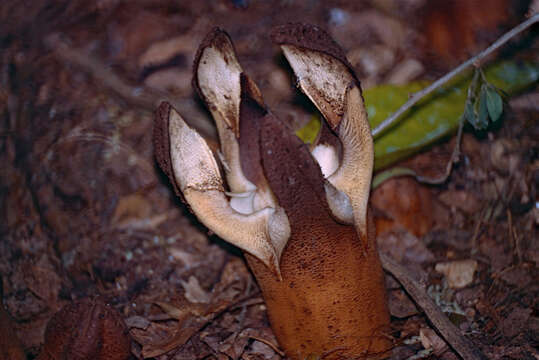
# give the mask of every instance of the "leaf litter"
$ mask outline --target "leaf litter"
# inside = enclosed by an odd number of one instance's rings
[[[10,6],[12,20],[3,22],[2,35],[0,110],[2,116],[0,196],[4,205],[1,211],[0,273],[3,284],[3,305],[27,355],[35,356],[42,346],[45,325],[55,312],[72,300],[99,294],[120,312],[129,326],[134,358],[150,354],[160,359],[281,359],[256,284],[236,251],[208,232],[175,199],[162,175],[156,169],[151,151],[151,108],[95,80],[112,69],[133,93],[151,86],[179,97],[203,120],[208,117],[192,99],[190,84],[171,85],[169,74],[182,83],[190,71],[192,53],[197,43],[183,40],[200,38],[216,23],[238,38],[237,52],[278,113],[287,115],[297,131],[312,119],[313,111],[300,96],[295,98],[277,81],[263,81],[269,68],[283,79],[291,73],[276,56],[276,50],[267,45],[265,32],[273,24],[298,19],[324,25],[344,46],[362,78],[375,87],[394,77],[394,70],[416,60],[423,68],[405,73],[406,82],[439,76],[429,65],[424,44],[411,46],[417,53],[407,55],[405,43],[393,42],[383,30],[398,28],[404,40],[412,42],[424,32],[386,2],[358,5],[340,3],[343,21],[328,22],[331,5],[319,5],[307,12],[305,4],[290,2],[275,8],[260,2],[247,2],[247,8],[238,9],[234,2],[171,4],[149,8],[142,2],[99,1],[96,6],[77,1],[51,15],[44,0],[35,2],[36,12],[20,10],[12,0],[0,5],[2,11]],[[477,117],[483,125],[487,115],[492,122],[484,132],[466,128],[460,160],[449,180],[440,186],[423,186],[410,179],[400,183],[385,200],[375,202],[375,215],[380,231],[380,246],[417,273],[417,279],[439,303],[462,332],[491,359],[522,359],[537,356],[537,266],[537,142],[536,109],[525,99],[538,91],[508,101],[514,108],[507,107],[497,89],[483,83],[480,88]],[[402,288],[388,277],[395,344],[393,360],[417,356],[451,359],[455,357],[432,337],[432,328]],[[111,68],[89,70],[62,56],[46,53],[36,34],[55,34],[92,59],[99,59]],[[440,154],[451,153],[452,143],[438,142],[435,147],[406,161],[418,171],[436,173],[440,167]],[[452,287],[448,276],[435,271],[436,265],[475,261],[473,279]],[[350,20],[363,13],[378,14],[363,25]],[[370,58],[383,60],[378,68],[361,60]],[[516,60],[529,61],[525,46]],[[153,31],[145,31],[136,19],[152,25]],[[397,6],[413,14],[413,6]],[[423,341],[408,341],[423,334]],[[433,351],[421,353],[430,343]]]

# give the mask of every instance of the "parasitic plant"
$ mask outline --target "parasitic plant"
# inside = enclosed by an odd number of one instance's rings
[[[221,166],[203,138],[184,121],[179,113],[167,103],[162,103],[156,113],[154,144],[157,162],[170,179],[175,189],[201,222],[223,239],[242,249],[262,291],[272,328],[280,344],[291,359],[321,358],[326,359],[384,358],[391,346],[387,333],[389,320],[383,274],[375,243],[375,232],[368,208],[368,202],[373,166],[373,143],[359,83],[339,46],[323,30],[311,25],[291,24],[275,28],[271,37],[282,49],[296,76],[300,88],[318,108],[326,120],[315,143],[310,148],[298,139],[288,125],[277,118],[267,107],[257,86],[243,71],[237,59],[233,45],[227,34],[218,28],[210,32],[200,46],[195,60],[193,84],[215,119],[220,141],[219,159]]]

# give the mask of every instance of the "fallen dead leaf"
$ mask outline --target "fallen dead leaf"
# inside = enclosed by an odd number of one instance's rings
[[[511,17],[516,12],[508,10],[512,6],[510,0],[491,0],[488,4],[489,11],[485,11],[484,3],[473,1],[427,1],[421,32],[425,38],[423,42],[425,49],[431,59],[442,64],[454,64],[463,60],[482,47],[485,41],[485,33],[495,34],[502,29],[503,25],[512,22]]]
[[[513,174],[516,171],[520,163],[520,157],[518,151],[520,144],[516,141],[512,141],[506,138],[495,140],[491,145],[490,158],[492,165],[501,172]]]
[[[347,57],[352,65],[357,67],[370,78],[378,76],[393,67],[395,60],[395,53],[387,46],[378,44],[368,48],[364,48],[358,47],[353,49],[347,53]],[[364,82],[362,81],[362,87]]]
[[[136,327],[130,328],[130,334],[136,342],[144,347],[148,345],[163,343],[167,339],[171,337],[175,333],[176,329],[176,325],[171,322],[152,322],[144,329],[140,329]]]
[[[417,237],[421,237],[431,230],[434,222],[433,217],[433,204],[431,192],[426,187],[421,185],[414,179],[407,177],[394,178],[385,182],[373,191],[371,198],[371,204],[381,213],[386,216],[375,216],[377,234],[381,234],[387,231],[391,231],[396,228],[402,226]]]
[[[389,84],[402,85],[406,84],[420,76],[424,71],[425,69],[422,63],[416,59],[410,58],[404,60],[396,65],[388,75],[385,81]]]
[[[449,288],[462,288],[472,283],[474,278],[474,274],[477,269],[478,264],[476,260],[468,259],[466,260],[461,260],[436,264],[435,269],[438,272],[444,274],[448,282]]]
[[[387,232],[377,237],[378,246],[380,251],[389,254],[392,258],[401,263],[412,263],[419,264],[434,261],[434,256],[430,250],[428,250],[424,243],[414,235],[402,228],[391,232]]]
[[[170,67],[159,71],[154,72],[147,76],[144,81],[145,86],[165,92],[174,93],[177,97],[189,95],[192,90],[190,83],[192,75],[190,69],[186,68],[184,69],[174,68]]]
[[[447,206],[451,208],[455,208],[460,210],[469,215],[477,213],[481,208],[481,204],[475,195],[467,191],[461,190],[447,190],[439,195],[439,200]]]
[[[26,359],[22,346],[14,331],[12,321],[8,313],[3,308],[2,304],[0,304],[0,359],[18,360],[22,360]]]
[[[255,340],[251,346],[252,350],[252,353],[261,355],[264,359],[272,359],[276,354],[274,349],[270,346],[264,342],[257,340]]]
[[[142,316],[136,315],[130,317],[125,319],[126,326],[131,329],[131,328],[135,328],[145,330],[150,326],[151,322],[146,318]]]
[[[110,223],[122,227],[134,220],[144,219],[148,217],[152,214],[152,207],[147,198],[139,194],[135,193],[122,197],[118,202]]]
[[[446,350],[447,346],[445,342],[437,335],[435,331],[429,328],[420,328],[419,335],[422,346],[426,349],[433,349],[434,354],[440,354]]]
[[[523,267],[516,267],[505,270],[499,275],[504,281],[511,285],[519,287],[525,286],[529,284],[533,281],[532,277],[527,269]]]
[[[506,250],[506,248],[503,244],[496,242],[496,240],[490,237],[484,236],[479,239],[479,247],[481,252],[489,258],[493,272],[501,271],[510,265],[512,261],[512,254]]]
[[[201,303],[205,304],[209,303],[211,299],[211,295],[202,288],[197,278],[193,276],[190,276],[187,282],[181,280],[181,283],[185,291],[184,295],[187,300],[193,303]]]
[[[407,25],[391,16],[387,16],[376,11],[370,10],[359,13],[349,13],[349,19],[353,19],[342,24],[329,27],[330,33],[335,40],[345,48],[352,48],[357,45],[363,34],[373,34],[385,45],[393,49],[399,49],[404,47],[406,35],[407,37],[412,30]]]
[[[36,263],[28,266],[23,269],[24,276],[24,280],[29,289],[39,298],[43,300],[51,309],[58,309],[60,305],[58,303],[58,296],[61,286],[61,280],[56,270],[47,256],[43,255]]]
[[[127,4],[123,10],[121,16],[114,17],[116,21],[110,26],[115,30],[110,32],[109,46],[117,61],[130,61],[137,59],[138,55],[146,51],[153,44],[157,43],[173,34],[177,33],[182,24],[191,21],[187,16],[167,16],[165,13],[132,8]]]
[[[247,335],[249,329],[245,329],[239,333],[234,333],[220,343],[217,349],[219,352],[225,354],[233,359],[238,359],[242,354],[249,341],[249,337]]]
[[[169,247],[168,250],[169,254],[176,260],[181,261],[185,267],[189,268],[201,262],[202,259],[198,256],[197,255],[190,252],[185,251],[181,248],[177,247]]]
[[[244,283],[248,276],[241,276],[242,272],[246,273],[245,265],[238,259],[233,259],[226,264],[222,272],[219,282],[215,285],[211,294],[207,293],[203,290],[195,277],[191,277],[187,283],[182,283],[188,293],[183,300],[179,300],[173,303],[156,302],[170,317],[179,320],[172,331],[167,330],[167,336],[160,336],[160,341],[145,341],[145,335],[138,329],[132,329],[137,335],[136,340],[143,345],[142,353],[143,357],[156,357],[176,348],[182,347],[188,340],[227,308],[237,302],[240,295],[244,295],[248,285]],[[204,297],[203,292],[208,296],[208,303],[194,302],[190,300],[186,300],[188,296],[198,300]],[[148,330],[149,332],[156,323],[152,323]]]
[[[131,339],[128,334],[127,328],[119,311],[98,297],[76,300],[66,305],[49,320],[45,333],[43,347],[37,360],[69,359],[124,360],[130,358]]]
[[[419,313],[415,305],[404,291],[399,289],[388,292],[388,303],[391,315],[398,318],[406,318]]]
[[[517,307],[503,320],[502,325],[502,331],[505,337],[511,338],[517,335],[524,330],[524,326],[534,311],[530,308],[525,308]]]
[[[138,64],[141,69],[147,67],[163,63],[180,54],[192,54],[196,51],[198,44],[201,40],[200,36],[196,37],[192,36],[192,33],[187,35],[182,35],[156,42],[150,45],[142,55],[138,58]]]

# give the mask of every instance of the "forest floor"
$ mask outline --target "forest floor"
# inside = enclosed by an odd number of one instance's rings
[[[267,1],[231,0],[182,2],[169,0],[23,1],[3,0],[0,8],[0,273],[4,306],[16,334],[29,359],[35,358],[43,345],[45,327],[53,314],[75,299],[99,297],[119,311],[130,331],[132,358],[141,358],[142,349],[169,348],[155,359],[284,359],[268,323],[263,299],[240,251],[208,232],[176,197],[168,181],[156,165],[152,148],[153,112],[161,99],[171,98],[182,115],[211,142],[217,142],[211,118],[191,87],[191,64],[198,45],[210,28],[218,25],[230,34],[244,69],[259,86],[270,109],[297,129],[307,123],[315,110],[295,88],[291,69],[267,36],[272,25],[299,21],[322,25],[345,50],[365,89],[383,83],[402,84],[415,80],[434,80],[497,38],[505,30],[522,20],[527,9],[516,11],[515,1],[493,0],[487,15],[476,5],[417,0],[327,1]],[[508,100],[501,123],[479,134],[466,126],[459,159],[446,183],[426,186],[409,177],[392,178],[374,190],[371,198],[377,223],[379,249],[404,265],[467,339],[490,359],[539,359],[538,268],[539,257],[537,185],[539,181],[538,88],[532,88]],[[395,279],[386,273],[394,345],[391,359],[454,359],[459,358]],[[401,164],[433,177],[442,174],[455,146],[455,138],[447,138]],[[538,56],[537,27],[497,54],[501,57]],[[174,337],[180,327],[184,335]]]

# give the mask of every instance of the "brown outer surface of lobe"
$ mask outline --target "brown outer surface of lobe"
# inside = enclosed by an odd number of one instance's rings
[[[321,356],[325,359],[378,358],[385,357],[379,353],[389,350],[391,344],[383,334],[388,330],[389,320],[383,275],[374,240],[374,228],[370,222],[368,248],[364,254],[361,242],[354,227],[337,223],[332,216],[326,202],[323,184],[324,180],[319,167],[311,156],[308,150],[286,125],[273,116],[266,116],[260,129],[261,154],[264,171],[271,188],[289,217],[292,233],[283,253],[280,264],[283,281],[279,281],[261,262],[251,256],[247,258],[262,290],[274,332],[279,342],[291,359],[303,359],[312,354]]]
[[[240,136],[239,141],[240,155],[242,170],[246,178],[258,187],[267,186],[260,160],[260,152],[259,135],[260,123],[265,116],[270,116],[257,100],[253,98],[250,89],[247,85],[248,81],[245,75],[242,74],[241,78],[242,84],[242,97],[240,105]]]
[[[335,58],[342,62],[348,69],[357,82],[360,89],[360,82],[355,75],[354,69],[347,59],[342,49],[329,35],[326,31],[319,27],[311,24],[295,23],[290,23],[283,25],[277,26],[272,29],[270,36],[272,41],[279,45],[292,45],[297,47],[320,52]]]
[[[173,186],[175,192],[179,197],[183,199],[183,196],[175,181],[170,154],[169,118],[172,107],[168,102],[163,101],[154,113],[153,144],[154,154],[158,164]]]

